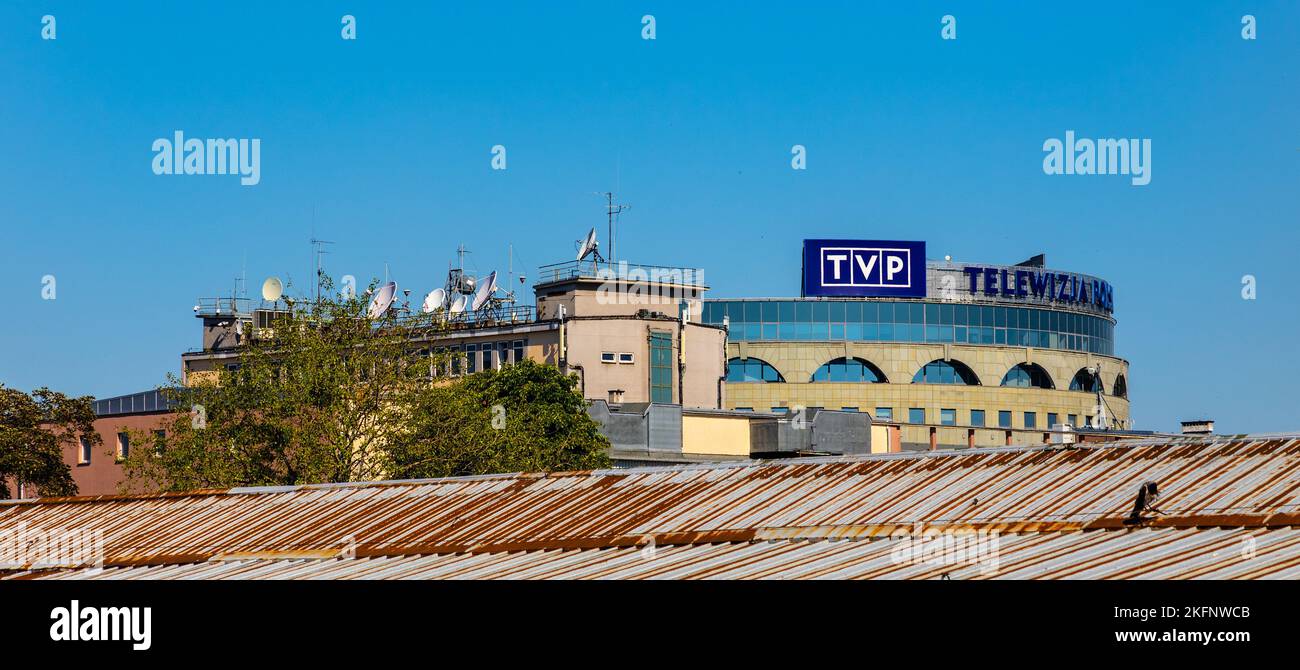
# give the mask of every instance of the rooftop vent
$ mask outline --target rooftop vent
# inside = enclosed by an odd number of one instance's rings
[[[1214,433],[1214,421],[1210,419],[1200,419],[1181,422],[1181,433],[1187,435],[1209,435]]]

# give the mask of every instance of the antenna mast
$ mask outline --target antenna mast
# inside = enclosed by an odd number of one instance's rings
[[[608,233],[609,245],[609,266],[613,267],[615,256],[615,225],[618,215],[627,210],[632,206],[628,204],[614,204],[614,194],[611,192],[604,193],[607,200]]]
[[[333,244],[333,241],[318,239],[313,236],[310,241],[313,247],[313,254],[315,275],[316,279],[315,282],[314,301],[319,304],[320,298],[320,291],[322,280],[322,270],[321,257],[329,252],[322,247],[327,244]]]

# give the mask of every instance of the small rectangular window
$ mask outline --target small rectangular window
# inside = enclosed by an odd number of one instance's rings
[[[486,371],[493,369],[493,348],[491,343],[483,343],[480,350],[482,355],[482,370]]]
[[[858,407],[841,407],[841,411],[847,412],[851,412],[855,413],[859,411]]]
[[[505,341],[501,341],[497,343],[497,359],[496,363],[498,368],[508,363],[508,360],[510,348],[509,342]]]
[[[467,374],[476,372],[478,344],[465,344],[466,359],[466,372]]]
[[[752,412],[754,408],[750,407],[738,407],[734,409],[739,412]]]
[[[525,340],[516,340],[512,342],[513,354],[513,363],[518,363],[524,361],[524,352]]]
[[[78,464],[90,464],[92,457],[92,447],[90,442],[87,437],[82,436],[79,440],[79,451]]]
[[[1078,427],[1077,414],[1069,414],[1067,422],[1071,427]]]
[[[1037,427],[1036,412],[1024,412],[1024,427],[1028,429],[1032,429]]]
[[[909,423],[917,424],[921,424],[925,423],[925,408],[909,408]]]
[[[981,409],[972,409],[970,417],[970,425],[981,427],[985,426],[985,411]]]
[[[601,362],[604,363],[611,363],[611,364],[616,362],[616,354],[613,352],[601,352]]]
[[[117,434],[117,461],[125,461],[129,457],[130,445],[130,441],[129,434],[125,432],[121,432]]]
[[[940,423],[947,426],[956,425],[956,409],[941,409]]]
[[[632,364],[634,361],[634,355],[629,352],[618,353],[618,362],[621,364]]]
[[[998,414],[998,425],[1002,428],[1012,428],[1012,411],[1000,410]]]
[[[1049,429],[1052,428],[1058,424],[1059,415],[1056,413],[1047,413],[1047,426]]]
[[[875,419],[882,421],[892,421],[892,407],[877,407],[875,410]]]
[[[772,413],[781,414],[785,414],[789,412],[789,407],[772,407],[771,410]]]

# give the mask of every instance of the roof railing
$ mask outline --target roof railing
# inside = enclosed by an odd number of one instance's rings
[[[573,279],[586,278],[609,280],[637,281],[705,287],[704,269],[632,263],[618,261],[611,263],[588,260],[578,261],[577,260],[540,266],[537,284],[543,284]]]

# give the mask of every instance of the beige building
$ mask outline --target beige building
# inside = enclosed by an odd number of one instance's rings
[[[450,352],[453,356],[440,373],[454,375],[503,365],[526,358],[556,366],[577,376],[583,397],[613,403],[669,403],[691,408],[722,408],[724,400],[726,332],[721,326],[700,323],[702,293],[707,290],[697,270],[626,265],[608,266],[587,261],[544,266],[541,280],[534,287],[537,306],[516,306],[463,314],[449,320],[446,327],[417,342],[432,351]],[[227,365],[237,365],[242,337],[263,312],[229,299],[201,301],[195,315],[203,321],[203,349],[181,355],[186,384]]]

